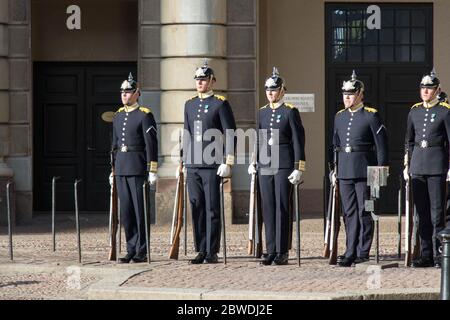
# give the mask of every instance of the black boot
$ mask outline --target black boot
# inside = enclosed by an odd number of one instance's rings
[[[215,252],[214,254],[207,254],[204,260],[204,263],[212,264],[214,263],[218,263],[218,256]]]
[[[349,257],[344,257],[338,264],[339,266],[344,267],[351,267],[353,264],[355,260],[355,258]]]
[[[147,257],[145,253],[141,254],[138,254],[133,257],[131,262],[134,263],[140,263],[147,262]]]
[[[206,253],[204,252],[199,252],[195,258],[190,260],[189,262],[192,264],[202,264],[205,259],[206,255]]]
[[[441,268],[441,256],[439,255],[438,257],[437,255],[434,259],[434,267],[437,268]]]
[[[287,265],[288,263],[289,254],[287,253],[278,253],[273,262],[277,265]]]
[[[275,252],[270,254],[264,254],[260,262],[261,265],[271,265],[274,260],[276,256]]]
[[[127,253],[127,255],[123,257],[118,259],[118,263],[122,264],[129,263],[133,257],[135,255],[133,254]]]
[[[434,266],[433,261],[433,259],[429,258],[420,257],[419,259],[413,261],[411,266],[415,268],[421,268],[432,267]]]

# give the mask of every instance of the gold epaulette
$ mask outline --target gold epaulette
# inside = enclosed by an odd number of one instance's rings
[[[285,104],[287,107],[293,109],[291,108],[295,108],[292,104],[286,103]]]
[[[377,109],[369,107],[364,107],[365,110],[369,112],[374,113],[378,112]]]
[[[336,113],[339,114],[345,111],[347,109],[345,108],[340,110]]]
[[[214,97],[215,97],[220,100],[225,101],[226,99],[224,96],[215,94]]]
[[[424,104],[421,102],[415,104],[410,108],[412,109],[416,107],[418,107]]]
[[[139,110],[147,114],[150,113],[151,113],[151,109],[146,107],[139,107]]]
[[[125,107],[120,107],[115,113],[115,114],[121,112],[125,110]]]
[[[450,109],[450,104],[444,102],[440,102],[439,104],[449,109]]]
[[[265,108],[268,107],[269,104],[268,104],[264,105],[264,106],[260,108],[260,110]]]
[[[198,97],[198,95],[195,95],[191,97],[187,100],[189,101],[194,99]]]

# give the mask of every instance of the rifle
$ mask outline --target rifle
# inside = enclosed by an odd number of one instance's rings
[[[179,137],[180,155],[179,178],[178,176],[176,191],[175,201],[174,205],[172,230],[176,230],[172,232],[171,241],[171,247],[169,253],[169,258],[177,260],[179,255],[180,235],[182,230],[183,224],[184,211],[185,203],[185,191],[184,193],[185,184],[184,182],[185,178],[183,172],[184,164],[182,159],[183,157],[183,150],[181,147],[181,134]]]
[[[111,231],[110,234],[110,248],[108,260],[112,261],[117,259],[117,245],[116,239],[118,228],[118,201],[117,188],[114,173],[115,173],[114,166],[114,155],[112,150],[110,156],[111,167],[112,169],[113,182],[111,186],[110,205],[110,223],[109,221]]]
[[[412,257],[411,245],[412,243],[413,219],[413,211],[414,211],[413,207],[410,184],[410,176],[405,183],[405,266],[410,266]],[[406,163],[406,169],[408,169],[408,163]],[[407,159],[407,155],[405,155],[405,159]]]
[[[325,231],[324,242],[324,246],[323,257],[325,258],[329,258],[330,256],[330,240],[331,226],[332,208],[332,204],[333,200],[332,196],[333,192],[333,186],[330,178],[330,184],[328,201],[327,210],[327,215]],[[331,165],[329,162],[329,170],[331,173]]]
[[[338,242],[338,238],[340,226],[340,210],[341,206],[340,202],[338,181],[334,184],[336,185],[332,186],[332,190],[329,197],[332,197],[331,212],[330,224],[331,224],[330,228],[329,245],[329,264],[334,266],[337,262]],[[337,177],[337,150],[334,153],[334,169]]]

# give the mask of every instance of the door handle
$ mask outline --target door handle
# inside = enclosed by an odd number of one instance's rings
[[[90,151],[95,151],[96,149],[89,146],[87,146],[87,150]]]

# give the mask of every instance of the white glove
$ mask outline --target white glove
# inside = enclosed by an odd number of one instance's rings
[[[253,163],[249,165],[248,168],[248,174],[251,175],[256,174],[257,172],[255,164],[253,164]]]
[[[447,176],[446,181],[450,181],[450,168],[447,173]]]
[[[157,174],[152,172],[149,172],[148,177],[148,182],[150,185],[154,185],[156,182],[158,178]]]
[[[337,177],[337,176],[334,170],[333,169],[330,173],[330,181],[333,187],[336,185]]]
[[[221,164],[218,169],[217,171],[217,175],[224,178],[227,177],[229,177],[231,174],[231,168],[230,166],[225,164]]]
[[[178,166],[177,167],[175,175],[176,179],[178,179],[180,174],[180,165]],[[185,166],[183,166],[183,170],[182,171],[184,176],[186,177],[187,170]]]
[[[408,181],[409,179],[408,169],[406,166],[403,171],[403,176],[405,181]],[[448,175],[447,173],[447,180],[449,176]]]
[[[109,176],[109,183],[111,187],[112,187],[114,179],[113,173],[111,172]]]
[[[288,178],[291,184],[297,185],[301,182],[300,181],[302,175],[302,171],[296,170],[294,170],[290,175]]]

